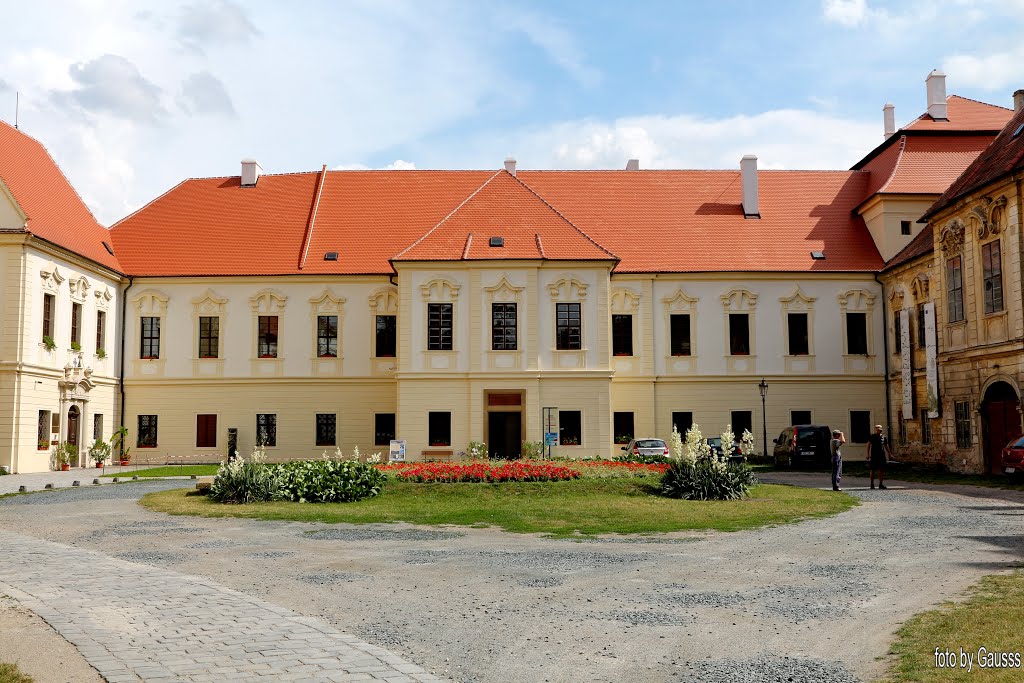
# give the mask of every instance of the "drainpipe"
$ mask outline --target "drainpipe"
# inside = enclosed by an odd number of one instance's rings
[[[128,284],[125,288],[122,293],[120,336],[120,345],[119,374],[118,378],[120,397],[120,404],[119,427],[124,429],[125,395],[124,372],[125,366],[126,312],[127,296],[128,290],[133,286],[133,277],[128,275]],[[119,446],[122,454],[124,448],[123,437]]]
[[[1024,235],[1024,175],[1018,173],[1016,179],[1018,236],[1019,254],[1018,269],[1024,269]],[[1018,396],[1018,412],[1021,413],[1022,423],[1024,427],[1024,396]],[[1018,300],[1024,302],[1024,279],[1021,279],[1021,298]]]
[[[889,436],[890,444],[892,440],[891,404],[890,385],[889,360],[888,327],[888,314],[885,285],[875,273],[874,278],[881,288],[883,316],[883,340],[884,362],[885,395],[886,413],[886,431]]]

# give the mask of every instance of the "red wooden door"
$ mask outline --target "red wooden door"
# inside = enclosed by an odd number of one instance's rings
[[[1016,401],[1006,400],[988,401],[985,405],[987,433],[985,441],[985,457],[991,474],[1002,474],[1001,457],[1002,450],[1011,440],[1021,436],[1020,422]]]

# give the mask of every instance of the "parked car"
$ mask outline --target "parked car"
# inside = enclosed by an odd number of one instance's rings
[[[1002,450],[1001,459],[1002,466],[1005,474],[1018,477],[1024,477],[1024,435],[1007,444],[1007,446]]]
[[[721,437],[708,437],[706,440],[712,453],[717,459],[721,459],[723,454],[722,442]],[[744,457],[740,451],[740,443],[735,441],[733,448],[732,454],[729,458],[730,462],[744,462]]]
[[[772,439],[775,445],[773,453],[776,466],[783,466],[790,467],[798,463],[819,466],[828,465],[831,460],[830,444],[831,438],[831,428],[826,425],[798,425],[785,428],[777,439]]]
[[[641,437],[632,439],[627,446],[623,446],[621,450],[628,454],[639,456],[651,456],[668,457],[670,453],[669,448],[665,441],[660,439],[654,438]]]

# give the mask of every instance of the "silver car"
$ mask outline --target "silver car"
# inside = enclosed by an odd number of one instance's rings
[[[669,456],[670,451],[667,445],[663,440],[655,438],[633,438],[629,444],[621,449],[627,454],[647,456]]]

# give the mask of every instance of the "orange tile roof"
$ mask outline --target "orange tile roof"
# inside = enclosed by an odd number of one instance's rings
[[[872,175],[867,196],[877,193],[890,194],[941,194],[974,160],[988,145],[991,139],[987,136],[943,137],[911,136],[902,135],[898,141],[864,166],[863,170],[870,171]]]
[[[951,95],[946,98],[947,108],[947,120],[935,120],[926,112],[905,126],[902,130],[959,131],[978,131],[985,130],[994,132],[1002,129],[1013,114],[1013,110],[955,95]]]
[[[740,206],[739,171],[696,171],[520,171],[516,177],[492,171],[332,171],[324,178],[305,263],[298,268],[320,173],[263,175],[255,188],[240,188],[238,177],[188,180],[112,227],[116,250],[128,272],[140,275],[204,275],[308,273],[365,274],[393,272],[388,259],[541,258],[620,258],[616,272],[801,271],[874,271],[884,265],[862,220],[851,212],[865,194],[870,173],[839,171],[760,171],[759,178],[761,219],[744,219]],[[505,236],[507,245],[501,253],[486,246],[489,236]],[[810,251],[825,251],[826,260],[812,260]],[[339,252],[337,262],[322,258],[329,251]]]
[[[11,192],[22,211],[28,218],[25,228],[29,233],[116,271],[123,272],[118,260],[106,250],[102,242],[113,243],[109,231],[98,223],[43,145],[33,138],[5,123],[0,121],[0,178]]]
[[[451,213],[417,241],[394,257],[393,261],[536,259],[565,260],[615,260],[615,256],[596,243],[519,180],[504,169],[492,176]],[[502,237],[503,247],[489,247],[490,237]]]

